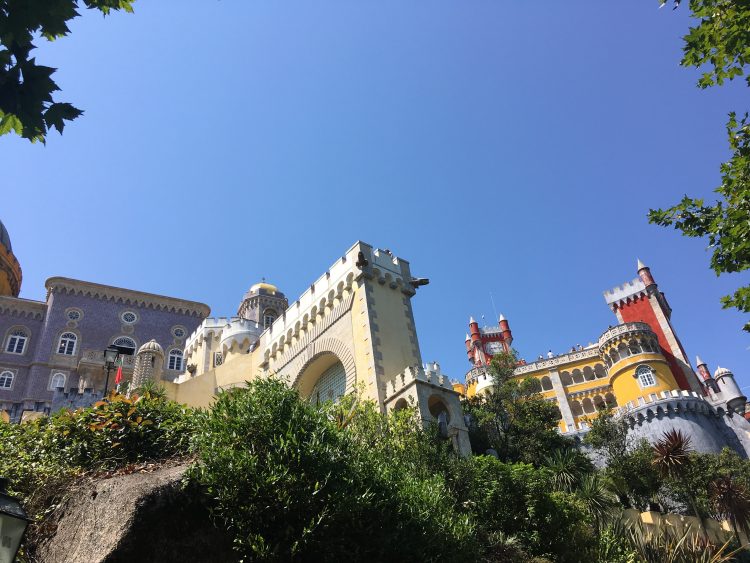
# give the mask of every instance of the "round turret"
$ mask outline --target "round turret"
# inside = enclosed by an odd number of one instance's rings
[[[9,234],[1,220],[0,223],[0,296],[7,296],[18,297],[20,291],[22,279],[22,273],[20,265],[13,252]]]
[[[726,402],[727,408],[735,412],[744,413],[747,397],[743,395],[735,379],[733,374],[729,369],[718,367],[714,374],[714,378],[721,394],[721,399]]]
[[[136,354],[135,364],[133,373],[131,389],[139,387],[147,381],[160,381],[164,363],[164,352],[162,346],[152,339],[141,346]]]
[[[238,316],[258,324],[264,329],[269,327],[288,307],[288,302],[284,294],[274,285],[263,280],[253,285],[244,296],[237,313]]]
[[[224,355],[225,360],[230,353],[247,353],[251,347],[258,342],[262,330],[257,322],[241,318],[233,318],[230,322],[226,324],[221,334],[220,347]]]
[[[599,354],[607,366],[611,384],[618,403],[623,404],[649,394],[679,388],[660,349],[656,335],[647,323],[634,322],[619,325],[609,329],[599,338]]]
[[[156,340],[152,339],[144,344],[138,349],[137,354],[139,354],[147,352],[156,354],[164,356],[164,352],[162,347]]]

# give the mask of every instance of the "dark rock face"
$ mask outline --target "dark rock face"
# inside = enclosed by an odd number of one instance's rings
[[[225,532],[214,527],[205,508],[200,504],[197,495],[188,490],[183,490],[181,480],[187,466],[179,465],[145,473],[137,473],[94,481],[67,500],[50,516],[44,527],[50,530],[48,537],[39,543],[34,551],[34,560],[47,563],[118,563],[131,562],[188,563],[213,563],[237,561],[237,557],[231,550],[232,540]]]

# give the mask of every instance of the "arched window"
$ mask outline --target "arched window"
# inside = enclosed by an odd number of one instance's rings
[[[594,371],[596,375],[596,378],[602,378],[606,377],[606,371],[603,365],[601,364],[596,364],[594,367]]]
[[[324,371],[320,376],[315,384],[310,397],[313,404],[318,405],[328,402],[337,402],[345,394],[346,386],[346,375],[344,366],[340,361],[336,363]]]
[[[75,352],[77,341],[77,337],[74,333],[66,332],[60,336],[58,348],[57,353],[67,355],[73,355]]]
[[[654,373],[652,368],[645,365],[640,365],[636,370],[636,375],[642,388],[650,387],[656,385],[656,381]]]
[[[572,379],[569,372],[565,371],[564,371],[560,373],[560,378],[563,385],[572,385],[573,383]]]
[[[0,389],[10,389],[12,386],[14,377],[14,373],[9,371],[3,371],[0,375]]]
[[[580,369],[577,368],[573,370],[572,374],[572,378],[575,384],[583,383],[584,379],[584,378]]]
[[[553,389],[553,386],[551,381],[549,377],[545,376],[541,378],[541,386],[544,391],[548,391]]]
[[[120,353],[131,355],[135,353],[136,347],[136,343],[132,338],[123,336],[117,338],[113,341],[113,345],[118,347],[122,349]]]
[[[183,353],[179,350],[174,349],[169,352],[168,359],[168,369],[178,371],[182,371],[183,367]]]
[[[263,320],[263,324],[264,330],[271,326],[272,323],[276,320],[277,316],[277,312],[271,309],[264,310]]]
[[[583,410],[586,414],[591,414],[595,412],[595,408],[594,408],[592,400],[587,397],[583,400],[582,404]]]
[[[595,379],[595,377],[593,369],[589,366],[585,366],[583,369],[584,379],[587,381],[591,381]]]
[[[638,341],[634,339],[629,342],[628,345],[629,350],[632,355],[636,355],[641,353],[642,352],[641,347]]]
[[[619,405],[618,404],[614,395],[610,392],[608,392],[605,396],[605,401],[607,406],[611,408],[617,407]]]
[[[577,400],[575,400],[570,403],[571,411],[573,415],[573,416],[578,417],[583,415],[583,409],[580,402]]]
[[[593,403],[596,410],[599,411],[605,409],[606,407],[605,401],[603,397],[599,395],[598,395],[594,397]]]
[[[8,353],[19,354],[23,354],[25,351],[26,345],[28,338],[28,333],[23,329],[15,329],[10,332],[6,345],[5,351]]]
[[[630,351],[624,342],[620,342],[617,349],[620,357],[622,359],[626,358],[630,355]]]
[[[54,390],[58,388],[64,388],[65,382],[65,378],[66,380],[65,374],[61,373],[56,373],[52,375],[50,382],[50,390]]]

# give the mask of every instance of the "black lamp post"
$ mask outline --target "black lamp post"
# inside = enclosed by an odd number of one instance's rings
[[[20,544],[29,522],[26,512],[23,509],[17,499],[6,494],[7,479],[0,477],[0,562],[14,562],[17,554]]]
[[[119,351],[117,347],[110,345],[104,351],[104,359],[106,370],[106,376],[103,396],[106,397],[108,389],[108,384],[110,372],[114,366],[119,356]]]

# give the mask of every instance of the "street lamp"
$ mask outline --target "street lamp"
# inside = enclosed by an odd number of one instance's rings
[[[104,351],[104,360],[106,368],[106,376],[103,396],[106,397],[108,389],[108,384],[110,372],[114,366],[119,356],[119,351],[117,347],[110,345]]]
[[[0,477],[0,563],[12,563],[15,559],[23,536],[26,530],[29,520],[26,513],[21,506],[17,499],[6,494],[7,479]]]

